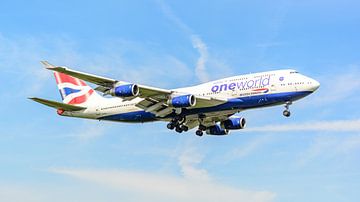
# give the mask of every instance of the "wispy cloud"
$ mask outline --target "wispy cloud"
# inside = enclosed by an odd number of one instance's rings
[[[87,142],[91,140],[93,140],[106,134],[106,133],[109,128],[109,124],[104,123],[98,124],[97,125],[98,122],[87,120],[86,120],[75,130],[70,133],[66,133],[62,135],[57,136],[60,137],[69,137],[74,138],[80,141],[81,142]]]
[[[259,148],[271,140],[269,138],[268,136],[261,136],[256,138],[255,138],[239,146],[237,146],[233,148],[222,156],[222,161],[223,163],[227,163],[235,159],[239,159],[247,157],[255,152],[259,150]]]
[[[178,163],[181,169],[181,171],[183,175],[186,179],[193,180],[206,181],[210,181],[211,179],[206,169],[197,168],[196,166],[202,162],[203,157],[199,151],[192,147],[188,147],[179,157]]]
[[[40,61],[41,55],[45,54],[46,50],[39,46],[39,42],[37,39],[29,37],[28,38],[16,39],[9,38],[4,36],[0,32],[0,57],[1,63],[0,67],[2,71],[4,80],[10,80],[6,82],[14,88],[12,89],[17,91],[16,95],[12,92],[4,91],[2,96],[24,96],[24,94],[30,94],[34,92],[39,92],[44,88],[44,84],[49,79],[48,75],[46,71],[41,71],[41,68],[35,68],[36,65],[40,66],[36,58]],[[26,88],[13,89],[19,87],[16,85],[12,85],[12,83],[17,84],[26,81],[27,83]]]
[[[360,151],[360,135],[352,135],[348,136],[317,136],[307,149],[302,152],[297,160],[297,164],[301,166],[307,165],[309,163],[317,159],[330,158],[334,158],[339,157],[343,161],[352,156],[351,154],[355,154],[355,151]]]
[[[309,122],[293,124],[279,125],[268,125],[257,127],[248,128],[242,131],[245,132],[278,132],[301,131],[312,131],[345,132],[360,132],[360,119],[356,119],[354,120],[345,120],[323,121],[316,121],[316,120]]]
[[[37,95],[51,89],[55,90],[56,85],[53,77],[50,71],[45,70],[39,62],[41,60],[47,60],[56,65],[63,65],[83,71],[87,72],[143,84],[155,85],[166,88],[173,88],[188,84],[192,78],[188,76],[192,70],[184,63],[175,57],[171,55],[160,53],[152,53],[152,49],[151,45],[128,41],[121,39],[112,39],[111,46],[105,41],[101,46],[101,50],[95,53],[89,52],[82,52],[78,50],[79,45],[69,38],[59,36],[55,37],[35,37],[13,38],[4,36],[0,34],[0,57],[1,63],[0,67],[3,73],[3,77],[9,80],[9,85],[15,84],[26,84],[26,89],[21,85],[15,85],[16,95],[12,92],[8,91],[1,91],[2,96],[16,96],[26,97],[32,95]],[[140,55],[142,59],[139,61],[132,61],[123,55]],[[173,75],[174,68],[178,73]],[[160,80],[157,78],[167,78]],[[173,81],[177,81],[175,86]]]
[[[163,1],[159,0],[157,1],[161,9],[165,16],[177,26],[182,31],[187,35],[188,35],[191,41],[194,48],[198,51],[200,56],[199,57],[196,63],[195,69],[195,73],[197,77],[201,82],[205,82],[209,81],[209,77],[206,71],[206,64],[208,60],[208,51],[207,46],[201,38],[193,32],[191,28],[183,22],[180,18],[176,16],[172,9]]]
[[[338,69],[345,69],[345,71],[337,72],[331,72],[331,74],[327,74],[321,77],[320,78],[321,87],[317,96],[312,99],[312,104],[322,105],[335,102],[342,101],[349,98],[352,99],[356,98],[359,99],[356,93],[360,87],[360,80],[357,75],[360,75],[360,66],[358,65],[345,65],[345,68],[341,67]],[[336,76],[333,75],[336,74]]]
[[[157,0],[157,2],[165,16],[170,20],[184,32],[188,35],[191,35],[193,31],[190,28],[190,27],[185,24],[181,19],[177,17],[171,8],[171,7],[162,0]]]
[[[208,75],[206,71],[206,66],[205,66],[208,59],[208,52],[206,44],[205,44],[199,36],[195,35],[191,36],[193,45],[198,51],[200,55],[200,56],[197,61],[195,71],[196,75],[201,82],[205,82],[209,81]]]
[[[51,168],[50,172],[76,178],[94,186],[100,186],[108,190],[119,192],[123,191],[128,194],[136,196],[137,200],[166,201],[188,201],[192,202],[213,201],[225,201],[229,202],[234,201],[265,202],[274,200],[276,196],[275,192],[260,190],[248,190],[234,186],[230,186],[219,181],[212,177],[208,171],[201,166],[205,157],[203,153],[196,146],[192,145],[192,142],[188,142],[184,148],[175,155],[180,171],[180,176],[169,175],[161,172],[148,172],[132,170],[112,169],[98,170],[100,169],[84,169],[62,168]]]
[[[51,172],[69,176],[111,188],[115,190],[125,190],[143,198],[140,200],[173,201],[192,201],[196,202],[203,201],[244,201],[259,202],[272,201],[276,197],[274,193],[266,191],[254,191],[244,190],[219,183],[203,182],[196,182],[183,178],[163,175],[132,171],[116,170],[87,170],[60,168],[53,168]]]
[[[42,194],[30,187],[18,186],[11,185],[7,184],[1,184],[0,187],[0,197],[2,201],[13,202],[21,201],[34,202],[45,201],[46,197],[44,197],[44,194]]]

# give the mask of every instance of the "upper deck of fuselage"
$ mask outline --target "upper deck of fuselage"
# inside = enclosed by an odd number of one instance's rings
[[[233,82],[238,81],[251,79],[268,76],[274,76],[278,75],[285,76],[291,74],[298,74],[299,72],[294,69],[283,69],[279,70],[274,70],[262,72],[250,73],[229,77],[224,78],[215,80],[200,84],[194,86],[181,88],[173,89],[172,90],[176,92],[191,92],[191,90],[195,88],[199,88],[211,85],[217,85],[222,84],[228,82]]]

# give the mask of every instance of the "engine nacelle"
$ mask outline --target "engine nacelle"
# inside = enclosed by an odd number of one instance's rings
[[[137,96],[139,93],[139,87],[135,84],[125,84],[127,85],[122,85],[115,87],[109,91],[112,96],[123,97],[128,97]]]
[[[222,122],[221,121],[221,126],[222,128],[232,130],[237,129],[241,129],[245,128],[246,124],[246,119],[241,117],[239,118],[229,118],[229,119]]]
[[[221,128],[220,126],[216,124],[216,125],[208,127],[206,130],[206,134],[211,135],[228,135],[229,133],[230,132],[226,129]]]
[[[171,98],[168,102],[168,104],[175,108],[183,108],[188,107],[195,106],[196,102],[196,99],[194,95],[188,94],[190,95],[184,95]]]

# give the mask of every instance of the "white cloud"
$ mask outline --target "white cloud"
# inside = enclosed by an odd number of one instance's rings
[[[199,163],[200,164],[203,158],[199,151],[198,152],[195,148],[189,147],[191,148],[188,148],[179,156],[178,163],[181,169],[181,171],[183,175],[186,179],[204,181],[210,181],[211,179],[206,169],[200,169],[196,167]]]
[[[196,202],[209,201],[228,201],[226,202],[237,201],[262,202],[271,201],[275,198],[276,194],[269,191],[247,190],[232,186],[227,185],[215,180],[211,177],[206,169],[199,167],[204,158],[203,154],[195,147],[188,145],[184,149],[178,156],[177,160],[181,172],[181,176],[173,176],[161,173],[150,173],[148,172],[123,170],[119,169],[113,170],[83,169],[57,168],[50,169],[51,172],[68,176],[79,179],[90,184],[96,185],[116,192],[124,192],[128,194],[136,196],[139,201],[192,201]]]
[[[356,119],[354,120],[345,120],[323,121],[314,121],[294,124],[274,125],[268,125],[260,127],[254,127],[242,130],[245,132],[264,132],[275,133],[282,132],[286,133],[293,132],[307,132],[303,134],[315,135],[310,132],[327,132],[330,134],[315,136],[308,148],[301,152],[296,161],[296,164],[302,166],[306,165],[311,162],[314,162],[320,159],[330,159],[339,157],[343,161],[347,157],[350,159],[355,150],[360,150],[360,129],[360,119]],[[246,153],[247,149],[245,146],[244,150],[239,150]],[[255,141],[255,148],[258,148]],[[250,145],[250,151],[252,148],[250,143]]]
[[[41,178],[36,180],[36,182],[29,183],[27,182],[23,182],[16,184],[10,182],[0,184],[0,197],[1,201],[12,202],[20,202],[24,201],[29,202],[59,202],[68,201],[75,202],[80,201],[95,202],[104,201],[109,202],[118,201],[119,197],[125,198],[127,193],[112,192],[108,191],[97,186],[93,186],[82,182],[77,183],[73,181],[65,183],[57,181],[56,179],[50,183],[46,182],[45,184]],[[129,199],[130,200],[121,200],[124,201],[137,201]]]
[[[192,145],[188,145],[176,155],[181,175],[177,176],[161,173],[164,171],[154,172],[149,172],[132,170],[112,169],[84,169],[62,168],[51,168],[50,172],[67,176],[77,179],[82,183],[95,188],[97,187],[101,190],[107,190],[108,193],[126,193],[127,197],[122,199],[125,201],[131,198],[135,201],[186,201],[193,202],[224,201],[230,202],[233,201],[265,202],[274,200],[276,194],[270,191],[258,190],[248,190],[234,186],[230,186],[223,183],[212,178],[207,170],[201,167],[204,156],[202,152]]]
[[[293,124],[275,125],[268,125],[257,127],[248,128],[242,131],[245,132],[278,132],[301,131],[317,131],[340,132],[360,132],[360,119],[355,119],[357,120],[345,120],[323,121],[316,121],[316,120],[309,122]]]
[[[200,55],[200,56],[197,61],[195,71],[196,75],[201,82],[205,82],[209,81],[208,75],[206,71],[206,66],[205,66],[208,59],[208,52],[206,44],[205,44],[199,36],[194,35],[190,38],[192,38],[192,42],[194,47],[197,49]]]
[[[158,174],[153,174],[133,171],[115,170],[87,170],[59,168],[51,169],[52,172],[69,176],[108,187],[114,190],[130,192],[137,196],[142,196],[141,200],[154,201],[192,201],[196,202],[205,201],[225,201],[229,202],[234,201],[249,201],[253,202],[272,201],[276,197],[274,193],[266,191],[254,191],[244,190],[219,183],[193,181],[188,179]]]

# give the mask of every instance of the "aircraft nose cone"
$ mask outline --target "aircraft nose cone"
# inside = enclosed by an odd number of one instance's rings
[[[310,90],[314,92],[315,91],[320,87],[320,83],[317,81],[313,79],[311,81],[311,85]]]

